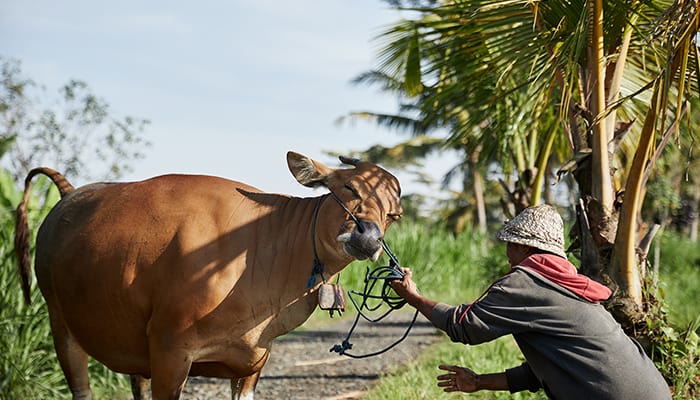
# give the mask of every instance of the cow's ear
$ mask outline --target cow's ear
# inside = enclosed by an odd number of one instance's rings
[[[287,161],[289,169],[298,182],[305,186],[310,187],[327,186],[327,176],[333,172],[332,169],[319,162],[313,160],[305,156],[291,151],[287,153]]]

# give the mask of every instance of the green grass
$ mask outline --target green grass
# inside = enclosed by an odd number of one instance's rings
[[[667,303],[670,320],[673,324],[684,325],[696,318],[700,317],[700,304],[697,299],[700,298],[700,243],[693,243],[672,233],[666,232],[660,236],[660,263],[659,267],[660,291]],[[649,257],[653,257],[654,248],[652,247]],[[658,246],[659,241],[654,245]]]
[[[368,400],[401,399],[444,399],[463,398],[464,393],[457,394],[445,393],[437,385],[436,377],[445,372],[438,369],[439,364],[457,365],[467,367],[478,373],[501,372],[507,367],[519,365],[524,361],[512,337],[503,337],[494,341],[473,347],[453,343],[446,339],[440,341],[432,346],[416,361],[404,366],[397,374],[384,378],[379,385],[369,392],[363,399]],[[481,391],[467,396],[471,399],[547,399],[543,392],[537,393],[523,392],[512,395],[508,392]]]

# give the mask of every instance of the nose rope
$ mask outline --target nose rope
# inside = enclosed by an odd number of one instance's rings
[[[364,290],[361,292],[353,290],[348,291],[349,298],[357,311],[355,320],[346,337],[341,344],[334,345],[329,351],[352,358],[359,359],[376,356],[386,352],[405,340],[415,323],[419,312],[416,310],[403,335],[397,340],[381,350],[360,355],[349,353],[353,346],[350,339],[361,317],[371,323],[380,322],[392,312],[401,308],[407,303],[404,299],[391,295],[390,281],[403,279],[405,274],[401,268],[397,258],[383,238],[381,244],[390,261],[388,266],[381,266],[371,270],[367,267]],[[331,196],[346,212],[355,223],[360,234],[365,230],[359,220],[334,193],[330,192]],[[371,318],[366,312],[373,312],[379,309],[385,303],[389,309],[377,318]],[[379,295],[371,294],[379,281],[383,281]],[[379,300],[379,304],[369,305],[368,300]],[[353,295],[359,296],[361,300],[359,305]]]
[[[350,339],[361,317],[372,324],[381,321],[392,312],[401,308],[406,304],[405,300],[399,297],[391,295],[391,281],[403,279],[404,274],[396,258],[384,240],[382,240],[383,248],[390,259],[389,266],[380,266],[371,271],[368,265],[364,282],[364,288],[362,292],[352,290],[348,291],[349,297],[357,312],[355,319],[348,333],[342,343],[334,345],[329,351],[355,359],[360,359],[380,355],[390,350],[406,339],[417,319],[419,311],[415,311],[412,319],[401,337],[381,350],[364,354],[355,354],[347,352],[353,348]],[[376,312],[384,303],[389,309],[377,318],[371,318],[366,312]],[[372,294],[379,281],[383,281],[380,294]],[[361,300],[359,305],[353,295],[359,296]],[[378,303],[370,304],[370,300],[378,301]]]

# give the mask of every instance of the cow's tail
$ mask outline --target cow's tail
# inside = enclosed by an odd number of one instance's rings
[[[31,304],[30,292],[31,276],[31,265],[29,238],[29,229],[27,215],[27,204],[29,197],[32,178],[39,173],[48,176],[58,188],[62,197],[75,189],[62,174],[52,169],[44,167],[31,169],[25,180],[25,188],[22,199],[16,210],[15,252],[18,263],[18,268],[21,279],[21,284],[26,304]]]

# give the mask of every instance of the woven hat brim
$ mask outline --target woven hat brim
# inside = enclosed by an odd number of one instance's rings
[[[567,257],[565,250],[561,247],[543,242],[534,238],[526,238],[520,235],[502,230],[496,233],[497,239],[508,242],[525,245],[531,247],[555,254],[566,259]]]

